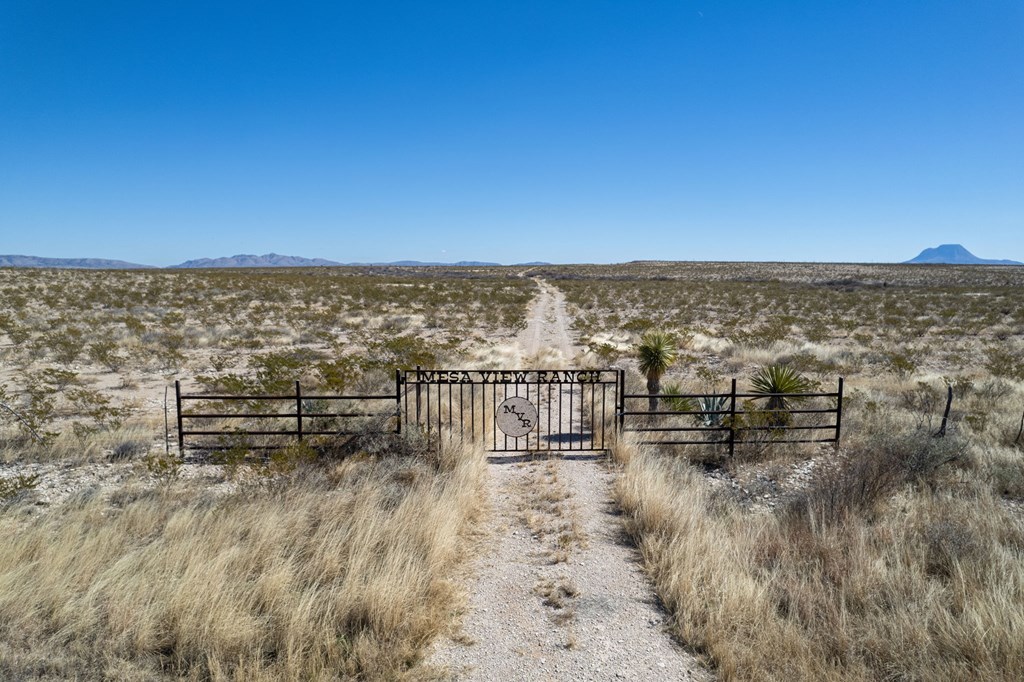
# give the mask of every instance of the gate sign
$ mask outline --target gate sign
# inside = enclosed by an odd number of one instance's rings
[[[538,410],[530,401],[522,397],[511,397],[499,404],[496,411],[496,422],[499,429],[508,436],[517,437],[525,436],[537,427],[538,419]]]

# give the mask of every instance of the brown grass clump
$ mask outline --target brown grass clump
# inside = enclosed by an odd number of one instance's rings
[[[957,470],[939,485],[923,485],[915,472],[897,471],[871,505],[849,505],[843,513],[826,514],[821,490],[844,478],[850,486],[865,470],[846,469],[815,482],[803,503],[774,514],[750,515],[729,499],[712,495],[702,473],[684,462],[641,451],[628,443],[619,445],[618,458],[626,464],[615,490],[661,598],[674,616],[678,636],[710,657],[723,680],[1024,680],[1024,651],[1020,637],[1024,623],[1024,534],[987,486],[966,470]],[[883,466],[867,469],[868,480]]]
[[[108,497],[82,494],[48,513],[30,519],[13,509],[0,515],[5,547],[0,560],[0,678],[161,679],[169,676],[193,679],[298,680],[351,678],[392,680],[406,676],[425,645],[448,621],[456,594],[447,577],[462,551],[460,536],[477,511],[483,464],[481,453],[469,449],[440,458],[362,459],[326,468],[308,469],[260,487],[221,493],[181,482],[150,490],[133,483]]]

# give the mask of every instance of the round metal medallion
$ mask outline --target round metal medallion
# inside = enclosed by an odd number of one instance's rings
[[[513,397],[505,400],[496,408],[496,422],[499,429],[508,436],[519,437],[524,436],[535,429],[538,421],[538,410],[527,398]]]

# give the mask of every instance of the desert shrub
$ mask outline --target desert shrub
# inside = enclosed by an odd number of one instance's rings
[[[111,372],[118,372],[123,368],[126,361],[126,358],[118,352],[118,344],[111,340],[104,340],[92,343],[87,348],[86,352],[91,361],[102,366]]]
[[[1006,344],[992,344],[985,349],[987,359],[985,368],[995,377],[1020,381],[1024,379],[1024,352],[1019,348],[1015,348]]]
[[[26,492],[35,488],[38,482],[39,476],[36,474],[19,474],[10,478],[0,477],[0,504],[4,504],[16,499]]]
[[[926,429],[903,431],[889,420],[883,420],[859,443],[845,448],[842,457],[819,468],[809,487],[794,500],[790,511],[801,515],[808,514],[822,523],[838,523],[851,514],[871,514],[879,502],[907,483],[928,487],[934,485],[936,473],[944,466],[955,462],[965,466],[969,465],[966,444],[955,435],[937,439]]]
[[[66,366],[73,364],[80,354],[84,345],[84,331],[75,327],[68,327],[62,330],[54,331],[44,336],[44,343],[53,356],[55,361]]]
[[[392,370],[396,368],[407,370],[417,366],[428,367],[437,367],[440,358],[450,347],[432,342],[416,335],[407,334],[382,339],[378,338],[367,339],[365,343],[366,349],[363,366],[369,369],[379,369]]]
[[[720,678],[731,680],[855,680],[906,679],[1011,680],[1024,676],[1024,650],[1017,644],[1024,621],[1024,573],[1019,565],[1024,533],[985,489],[971,487],[963,494],[949,490],[930,491],[910,486],[892,496],[897,501],[875,518],[847,514],[839,523],[807,523],[808,515],[748,514],[726,496],[717,496],[698,470],[681,461],[628,447],[616,457],[625,466],[614,490],[662,602],[673,615],[673,629],[681,639],[711,659]]]
[[[150,444],[145,441],[137,439],[128,439],[117,442],[111,450],[110,459],[116,461],[128,460],[147,452]]]
[[[919,365],[919,361],[918,354],[911,350],[906,348],[887,352],[883,354],[883,364],[886,370],[896,375],[899,379],[904,380],[914,373],[917,369]]]

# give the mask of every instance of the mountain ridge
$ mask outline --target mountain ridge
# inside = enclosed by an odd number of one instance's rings
[[[94,258],[54,258],[9,254],[0,256],[0,267],[52,268],[87,269],[155,269],[155,266],[134,263],[118,260]]]
[[[264,255],[244,254],[238,254],[229,257],[207,258],[194,259],[175,265],[168,266],[169,269],[224,268],[266,267],[310,267],[339,266],[343,263],[320,258],[308,258],[270,253]]]
[[[1024,263],[1017,261],[1002,259],[984,259],[976,256],[960,244],[942,244],[937,247],[927,248],[914,258],[904,262],[904,264],[923,264],[986,265],[1024,265]]]
[[[437,267],[480,267],[501,266],[501,263],[482,261],[437,262],[431,261],[404,260],[385,262],[355,262],[345,263],[319,258],[308,258],[270,253],[262,255],[241,254],[225,257],[191,259],[178,264],[161,267],[117,260],[89,258],[56,258],[16,255],[0,255],[0,267],[95,269],[200,269],[245,268],[307,267],[355,266]],[[538,261],[514,264],[529,266],[551,264]]]

